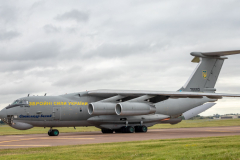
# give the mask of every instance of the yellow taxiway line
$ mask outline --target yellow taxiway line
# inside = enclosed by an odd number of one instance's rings
[[[50,140],[57,139],[55,140],[60,139],[67,139],[65,140],[72,139],[88,139],[86,140],[92,139],[96,139],[94,138],[30,138],[26,139],[22,139],[16,140],[2,141],[0,143],[7,143],[20,141],[24,141],[36,139],[52,139]]]
[[[237,132],[227,131],[223,131],[211,130],[207,130],[205,131],[212,132],[224,132],[231,133],[235,133]]]
[[[52,139],[50,140],[59,139],[96,139],[94,138],[53,138],[55,139],[49,138],[38,138],[41,139]]]
[[[47,147],[52,145],[0,145],[0,146],[4,146],[17,147]]]
[[[14,142],[28,140],[37,139],[35,138],[28,138],[30,139],[25,139],[15,140],[5,141],[1,141],[0,143],[3,143]]]
[[[8,138],[11,138],[14,137],[12,138],[17,137],[25,137],[23,136],[5,136]]]

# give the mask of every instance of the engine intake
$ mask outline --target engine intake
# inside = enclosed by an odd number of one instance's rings
[[[117,115],[144,115],[151,114],[156,112],[156,108],[155,107],[150,105],[146,103],[129,102],[124,102],[126,103],[118,103],[116,106],[115,111]]]
[[[88,113],[91,115],[116,115],[115,110],[116,103],[104,102],[98,102],[96,103],[90,103],[88,106]]]

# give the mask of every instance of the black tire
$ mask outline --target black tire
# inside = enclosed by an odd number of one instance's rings
[[[122,127],[121,130],[122,133],[134,133],[135,132],[135,128],[131,126],[127,126],[129,127]]]
[[[147,127],[143,125],[142,127],[141,125],[141,132],[145,132],[143,133],[147,132],[148,128]]]
[[[50,137],[51,135],[51,133],[49,129],[48,134]]]
[[[115,131],[115,133],[122,133],[121,129],[118,129],[113,131]]]
[[[135,128],[131,126],[128,126],[126,129],[127,133],[134,133],[135,132]]]
[[[105,133],[103,134],[108,133],[113,133],[113,130],[107,129],[101,129],[102,133]]]
[[[147,132],[148,128],[147,127],[143,125],[144,126],[135,126],[135,132],[143,132],[143,133]]]
[[[126,128],[128,127],[123,127],[119,130],[121,130],[121,133],[126,133]]]
[[[52,136],[58,136],[59,135],[59,131],[57,129],[53,129],[55,130],[52,130]]]
[[[140,129],[141,126],[135,126],[135,132],[141,132]]]
[[[48,133],[49,136],[58,136],[59,135],[59,131],[56,129],[52,129],[54,130],[49,130]]]

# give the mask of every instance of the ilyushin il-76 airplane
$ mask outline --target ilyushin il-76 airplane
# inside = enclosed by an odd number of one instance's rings
[[[228,55],[239,54],[240,50],[233,51],[209,52],[192,52],[191,55],[194,56],[192,62],[198,63],[198,65],[184,86],[177,91],[170,91],[126,90],[96,90],[80,92],[55,96],[29,96],[17,99],[11,104],[0,111],[0,117],[3,122],[16,129],[25,130],[35,127],[49,127],[48,136],[58,136],[60,131],[52,128],[61,127],[94,126],[101,129],[102,133],[122,133],[147,132],[148,127],[161,123],[177,124],[182,121],[182,116],[188,119],[208,109],[217,103],[212,102],[215,102],[223,97],[240,97],[240,94],[231,94],[215,93],[216,89],[214,88],[224,61]]]

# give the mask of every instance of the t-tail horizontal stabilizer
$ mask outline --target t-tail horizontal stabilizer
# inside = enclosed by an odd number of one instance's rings
[[[232,55],[236,54],[240,54],[240,50],[235,50],[231,51],[225,51],[211,52],[191,52],[191,55],[197,57],[207,57],[212,58],[210,57],[215,58],[216,58],[218,57]]]
[[[198,115],[199,114],[205,111],[215,105],[217,103],[208,103],[203,105],[202,105],[194,108],[183,113],[183,115],[186,120]]]
[[[192,52],[191,55],[194,56],[192,62],[199,63],[197,67],[194,71],[190,77],[187,82],[179,91],[192,92],[204,92],[215,93],[216,89],[214,88],[216,83],[222,67],[225,59],[228,59],[225,56],[237,54],[240,54],[240,50],[237,50],[233,51],[229,51],[209,52]]]

